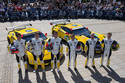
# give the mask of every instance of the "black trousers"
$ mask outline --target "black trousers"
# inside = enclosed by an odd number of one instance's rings
[[[20,62],[19,59],[18,55],[16,53],[16,59],[18,63]],[[25,55],[21,58],[23,58],[24,62],[26,62],[26,55]]]

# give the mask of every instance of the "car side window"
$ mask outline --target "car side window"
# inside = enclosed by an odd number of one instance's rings
[[[17,36],[17,34],[19,33],[15,32],[16,38]]]
[[[14,33],[12,33],[12,36],[14,36]]]
[[[71,34],[71,30],[66,27],[61,27],[63,30]]]

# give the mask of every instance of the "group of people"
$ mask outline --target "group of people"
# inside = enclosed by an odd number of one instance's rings
[[[31,46],[32,48],[31,54],[32,52],[34,59],[34,71],[32,72],[36,72],[36,71],[38,67],[38,57],[40,60],[41,67],[43,70],[44,73],[45,71],[45,66],[43,58],[44,56],[45,48],[46,50],[48,46],[46,46],[44,41],[43,39],[39,37],[39,33],[37,31],[35,34],[35,38],[33,38],[29,41],[28,42],[28,48],[26,48],[26,41],[23,39],[22,38],[20,34],[17,34],[17,40],[14,41],[13,45],[10,46],[14,46],[18,51],[18,53],[16,53],[16,59],[18,63],[18,67],[20,71],[21,70],[20,66],[20,64],[21,66],[20,61],[23,60],[25,67],[26,72],[27,70],[27,59],[26,52]],[[59,38],[56,32],[54,32],[53,35],[53,37],[47,42],[50,43],[49,46],[51,43],[50,49],[51,47],[50,51],[51,49],[51,66],[52,70],[51,70],[52,72],[55,67],[55,63],[54,61],[56,58],[57,62],[57,69],[59,72],[60,62],[60,54],[61,54],[63,50],[62,43],[61,39]]]
[[[85,63],[85,68],[88,68],[89,59],[92,58],[92,67],[95,68],[95,63],[94,59],[96,55],[94,54],[96,54],[95,51],[96,48],[95,48],[97,44],[99,41],[95,38],[95,34],[93,32],[91,35],[91,38],[87,40],[86,44],[87,48],[87,57]],[[68,69],[70,69],[71,59],[72,58],[73,58],[73,62],[74,70],[76,70],[76,65],[77,61],[76,63],[77,53],[77,49],[81,49],[79,48],[80,46],[81,45],[77,43],[79,42],[75,39],[75,35],[73,34],[72,33],[71,40],[68,41],[68,48],[66,49],[70,49],[66,52],[69,53],[67,55],[69,56]],[[111,47],[114,40],[111,39],[112,33],[107,33],[107,38],[104,39],[101,43],[104,45],[103,52],[101,56],[101,66],[103,66],[104,58],[105,56],[109,57],[107,59],[107,64],[105,65],[109,66],[110,62],[110,57],[112,53],[112,51]]]
[[[38,67],[38,57],[40,60],[40,64],[43,71],[44,73],[45,71],[45,66],[43,58],[45,56],[44,53],[46,48],[47,50],[51,51],[51,70],[52,72],[55,68],[55,66],[57,67],[57,71],[61,71],[59,70],[60,68],[60,57],[63,53],[63,44],[62,39],[58,37],[58,33],[54,31],[52,33],[52,38],[49,39],[46,45],[43,39],[39,37],[39,33],[36,32],[35,34],[35,38],[32,38],[29,42],[28,40],[28,45],[32,47],[32,51],[31,53],[33,54],[34,60],[34,71],[32,72],[36,72]],[[69,59],[68,60],[68,71],[70,68],[71,64],[71,60],[73,60],[73,64],[74,70],[76,70],[77,60],[77,51],[81,49],[86,49],[80,45],[78,41],[79,40],[75,39],[75,35],[73,34],[71,34],[71,39],[67,42],[66,55],[67,55]],[[22,59],[24,63],[26,71],[27,71],[27,60],[26,53],[25,53],[27,49],[25,46],[26,43],[25,40],[22,39],[20,34],[17,35],[17,40],[15,40],[13,45],[14,45],[19,52],[16,54],[16,58],[18,63],[18,67],[20,71],[21,70],[20,65],[20,60]],[[91,38],[87,40],[86,44],[87,48],[87,55],[85,63],[85,68],[88,68],[89,59],[92,58],[92,67],[96,68],[95,67],[95,60],[94,62],[95,54],[95,47],[97,42],[100,42],[94,37],[95,35],[93,32],[91,35]],[[112,53],[112,51],[111,47],[114,40],[112,40],[111,35],[112,37],[112,33],[107,33],[107,38],[106,38],[101,42],[104,46],[103,51],[103,53],[101,57],[101,66],[103,66],[104,58],[106,55],[107,57],[107,66],[109,66],[110,62],[110,57]],[[55,65],[55,61],[56,59],[56,63]]]
[[[53,3],[52,0],[35,0],[35,2],[31,3],[27,2],[25,3],[21,2],[15,3],[10,3],[0,2],[0,21],[4,21],[2,22],[9,21],[17,21],[30,20],[34,20],[51,19],[60,19],[69,18],[73,19],[82,18],[88,18],[111,19],[116,19],[125,20],[125,2],[118,1],[112,2],[109,0],[107,0],[108,2],[103,1],[99,0],[99,3],[98,0],[92,0],[88,2],[84,2],[79,0],[57,0],[57,1]]]

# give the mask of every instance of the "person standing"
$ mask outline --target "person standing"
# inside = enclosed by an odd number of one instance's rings
[[[94,33],[92,33],[91,36],[91,38],[87,40],[86,44],[88,49],[87,50],[87,58],[85,64],[85,68],[88,68],[89,59],[92,58],[92,67],[95,68],[95,63],[94,59],[95,53],[95,48],[97,41],[98,40],[93,37],[95,36]]]
[[[108,32],[110,33],[107,33],[107,39],[106,37],[103,41],[102,39],[102,43],[104,46],[103,51],[104,49],[103,54],[101,57],[101,66],[103,66],[104,61],[104,57],[107,56],[107,65],[108,67],[110,63],[110,59],[112,52],[112,51],[111,47],[114,40],[112,40],[111,36],[112,38],[112,33]]]
[[[40,59],[41,68],[43,69],[43,72],[45,72],[45,67],[43,58],[44,56],[44,40],[41,38],[39,38],[39,34],[37,31],[35,34],[35,38],[32,38],[31,42],[30,40],[30,43],[33,49],[33,52],[32,53],[34,57],[34,71],[32,72],[36,72],[36,71],[38,67],[38,61],[37,63],[39,57]]]
[[[77,60],[76,62],[77,54],[77,48],[79,51],[80,47],[79,45],[78,47],[78,41],[75,39],[75,35],[73,33],[71,36],[71,40],[68,41],[68,47],[66,48],[67,56],[69,56],[68,63],[68,71],[70,69],[72,57],[73,59],[73,64],[74,70],[76,70],[76,66]]]
[[[52,32],[53,37],[51,38],[49,43],[50,43],[52,47],[51,52],[51,71],[53,71],[55,66],[55,65],[54,62],[55,64],[54,60],[56,60],[57,71],[59,72],[60,62],[60,56],[63,50],[62,43],[62,39],[58,37],[58,33],[55,31]]]
[[[24,41],[21,37],[21,34],[18,33],[17,36],[17,40],[14,40],[14,47],[20,52],[16,54],[16,59],[18,63],[18,67],[20,71],[21,67],[21,62],[20,62],[22,59],[25,67],[25,70],[27,70],[27,64],[25,50],[26,52],[25,43],[26,45],[25,39]]]

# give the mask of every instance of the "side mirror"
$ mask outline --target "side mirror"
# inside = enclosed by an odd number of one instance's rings
[[[47,33],[45,33],[45,36],[47,36]]]
[[[28,25],[32,26],[32,24],[30,24]]]
[[[51,25],[53,25],[52,21],[50,24]]]
[[[6,27],[6,32],[8,30]]]

